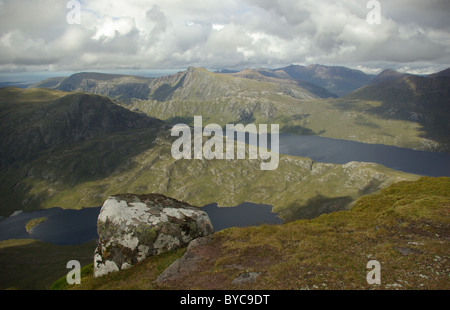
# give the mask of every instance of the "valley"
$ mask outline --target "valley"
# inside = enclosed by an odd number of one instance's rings
[[[325,227],[332,227],[335,216],[350,214],[367,197],[406,182],[425,182],[419,173],[407,173],[372,162],[349,160],[342,163],[324,162],[297,155],[298,140],[289,140],[288,136],[312,136],[366,143],[380,147],[380,162],[382,145],[447,154],[449,149],[448,106],[448,84],[445,71],[426,78],[386,71],[377,77],[367,76],[363,86],[350,81],[346,93],[335,94],[327,83],[313,84],[314,78],[305,81],[305,68],[290,67],[276,70],[251,69],[230,73],[214,73],[201,68],[190,67],[186,71],[158,78],[91,73],[81,73],[68,77],[54,78],[37,83],[27,89],[9,87],[0,89],[0,215],[6,218],[18,210],[28,212],[51,208],[76,209],[98,207],[111,195],[119,193],[159,193],[198,206],[216,204],[220,207],[229,207],[247,203],[270,205],[285,224],[242,229],[238,235],[257,230],[281,231],[302,229],[307,221],[325,221]],[[293,143],[281,145],[278,168],[268,171],[260,169],[264,161],[258,156],[254,159],[249,158],[250,147],[246,146],[246,159],[194,159],[174,158],[170,152],[176,139],[170,132],[173,125],[183,123],[192,126],[200,114],[204,123],[227,124],[279,124],[282,138]],[[225,229],[216,235],[220,243],[233,239],[234,230]],[[24,241],[5,240],[0,257],[9,257],[10,244]],[[335,68],[311,67],[317,75],[326,76],[325,72],[342,72]],[[445,197],[447,178],[435,178],[443,192],[439,195]],[[344,70],[349,78],[363,78],[358,72]],[[262,231],[254,235],[256,244],[265,238]],[[263,286],[270,289],[274,279],[271,274]],[[315,151],[317,158],[326,158],[326,152],[320,157],[321,144]],[[286,268],[273,265],[271,273],[278,267],[283,274]],[[47,247],[44,243],[36,242],[32,246]],[[172,259],[181,252],[169,254]],[[348,284],[341,284],[341,288],[349,288]],[[442,198],[444,209],[447,198]]]
[[[168,125],[156,119],[122,108],[106,98],[95,95],[66,93],[58,91],[39,89],[26,90],[4,89],[0,96],[10,96],[17,101],[8,101],[9,107],[8,119],[13,120],[15,115],[29,115],[24,130],[7,122],[1,123],[18,131],[7,136],[16,138],[2,140],[6,145],[1,149],[18,150],[4,155],[1,184],[2,214],[7,216],[14,211],[56,207],[69,208],[80,208],[100,205],[108,195],[119,192],[129,192],[142,193],[157,192],[197,205],[216,203],[222,206],[238,205],[243,202],[265,203],[270,205],[286,219],[296,219],[303,208],[312,208],[309,212],[318,215],[313,207],[322,201],[327,204],[326,212],[348,208],[355,199],[401,180],[414,180],[417,176],[391,170],[377,164],[352,162],[344,165],[318,163],[309,159],[284,155],[280,156],[278,169],[271,171],[260,171],[261,159],[239,160],[175,160],[171,154],[171,147],[176,138],[170,136]],[[45,108],[52,109],[51,122],[44,117],[36,117],[35,112],[45,113]],[[38,93],[40,101],[31,100]],[[48,147],[45,141],[51,141]]]

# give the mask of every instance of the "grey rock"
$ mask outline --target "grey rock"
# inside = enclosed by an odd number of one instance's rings
[[[398,251],[401,255],[406,256],[414,254],[420,254],[423,253],[419,250],[414,249],[406,247],[399,247],[395,246],[394,249]]]
[[[196,248],[203,246],[207,244],[211,241],[211,237],[202,237],[192,241],[189,245],[184,255],[173,263],[162,273],[158,277],[154,282],[160,285],[170,281],[175,281],[193,272],[197,269],[198,265],[203,259],[199,256],[198,256],[196,252]]]
[[[256,281],[257,279],[261,274],[262,273],[251,272],[247,272],[249,273],[244,273],[240,275],[232,281],[233,286],[234,285],[238,285],[252,283]]]
[[[182,247],[187,246],[194,239],[212,234],[214,230],[207,214],[199,208],[158,194],[142,195],[127,194],[109,197],[104,203],[99,215],[97,223],[99,242],[94,254],[94,277],[99,277],[109,273],[129,268],[139,262],[150,256],[156,255]]]

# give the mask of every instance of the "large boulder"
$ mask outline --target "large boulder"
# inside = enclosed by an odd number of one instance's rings
[[[97,226],[99,241],[94,257],[94,276],[99,277],[115,271],[124,270],[141,261],[147,257],[186,246],[194,239],[212,234],[214,229],[207,214],[199,208],[180,201],[157,194],[142,195],[126,194],[111,196],[105,201],[98,217]]]

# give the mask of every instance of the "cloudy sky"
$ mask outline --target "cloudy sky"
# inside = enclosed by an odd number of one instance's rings
[[[216,0],[212,1],[186,0],[123,0],[92,0],[78,1],[81,9],[80,24],[70,24],[74,11],[68,0],[0,0],[0,72],[43,71],[72,71],[128,69],[181,69],[191,66],[201,66],[209,69],[259,67],[274,68],[293,64],[310,64],[341,65],[376,73],[381,68],[390,67],[414,73],[430,73],[450,67],[450,0],[379,0],[381,7],[381,24],[368,24],[367,15],[373,9],[367,8],[368,0]]]

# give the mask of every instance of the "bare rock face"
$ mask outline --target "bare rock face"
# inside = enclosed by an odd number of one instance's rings
[[[158,194],[140,195],[127,194],[111,196],[105,201],[98,217],[97,226],[99,241],[94,257],[94,276],[99,277],[115,271],[124,270],[141,261],[149,256],[156,255],[181,247],[187,246],[191,241],[197,238],[207,236],[213,233],[213,227],[207,214],[199,208]]]

